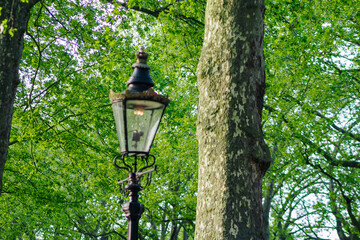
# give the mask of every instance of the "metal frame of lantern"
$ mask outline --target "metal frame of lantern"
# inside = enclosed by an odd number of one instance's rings
[[[142,92],[133,92],[126,90],[119,94],[119,93],[110,92],[110,97],[114,110],[115,120],[117,123],[117,127],[118,137],[122,154],[129,156],[144,156],[148,155],[166,108],[169,102],[168,98],[156,93],[151,87],[147,90]],[[130,142],[130,137],[129,132],[137,130],[129,129],[129,114],[131,108],[136,116],[136,112],[143,117],[143,114],[150,112],[149,124],[146,129],[146,132],[132,132],[132,141],[139,142],[139,141],[134,140],[143,136],[146,140],[143,144],[142,150],[133,150],[138,148],[137,147],[129,146]],[[120,107],[114,104],[121,104],[121,114],[120,111]],[[134,105],[129,108],[129,102]],[[120,136],[122,131],[124,136]],[[153,115],[157,113],[157,117]],[[149,137],[150,135],[150,139],[146,139]]]
[[[146,186],[150,184],[151,180],[151,173],[156,170],[155,161],[155,156],[149,154],[153,142],[166,108],[170,101],[168,97],[165,97],[155,92],[152,88],[154,85],[148,71],[150,68],[146,62],[148,55],[142,46],[137,54],[137,62],[132,65],[134,71],[128,82],[128,89],[121,93],[114,93],[111,89],[109,97],[112,103],[116,125],[118,138],[122,154],[115,157],[113,161],[116,168],[129,171],[129,177],[117,182],[123,185],[128,182],[124,189],[129,191],[130,202],[124,204],[122,208],[128,220],[128,240],[138,240],[138,228],[139,220],[144,210],[144,205],[138,202],[139,193],[143,188],[140,182],[142,176],[148,174]],[[146,132],[139,131],[143,129],[129,129],[129,113],[144,116],[146,110],[146,114],[150,113],[150,119],[144,119],[149,121],[147,128],[145,128]],[[142,151],[137,151],[137,144],[143,136],[145,140]],[[140,119],[132,119],[134,124],[140,124]],[[139,104],[136,106],[127,105],[132,101]],[[126,160],[134,158],[132,164]],[[133,146],[128,146],[130,142],[135,142]],[[118,164],[119,157],[123,163]],[[132,140],[128,139],[131,132]],[[153,123],[153,117],[157,118]],[[159,114],[154,116],[155,112]],[[141,165],[140,169],[137,165]],[[141,161],[139,164],[139,157]]]

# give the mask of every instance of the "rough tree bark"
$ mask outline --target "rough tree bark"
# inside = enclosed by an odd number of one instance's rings
[[[264,141],[261,122],[262,118],[263,98],[265,90],[265,79],[263,45],[264,24],[263,20],[265,8],[263,0],[208,0],[206,10],[204,43],[197,72],[199,93],[199,108],[197,128],[197,136],[199,143],[199,169],[198,196],[195,239],[200,240],[264,239],[262,200],[262,179],[271,162],[269,151]]]
[[[7,20],[7,27],[4,28],[4,23],[0,29],[4,30],[0,34],[0,194],[1,196],[3,185],[3,174],[8,152],[10,134],[14,100],[16,95],[16,90],[19,83],[19,66],[22,54],[25,30],[30,16],[30,8],[39,0],[29,0],[27,4],[19,0],[2,0],[0,6],[1,10],[0,15],[0,24],[2,24],[4,20]],[[13,36],[8,32],[12,27]]]

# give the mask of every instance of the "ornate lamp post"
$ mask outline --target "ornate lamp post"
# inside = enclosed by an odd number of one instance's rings
[[[119,182],[120,183],[129,182],[124,188],[129,191],[130,202],[124,204],[122,208],[128,220],[128,240],[138,240],[138,228],[139,220],[144,210],[144,205],[138,202],[138,192],[143,189],[140,183],[141,176],[147,173],[150,173],[155,170],[155,157],[149,154],[150,149],[154,139],[166,107],[169,102],[168,98],[156,93],[153,89],[154,84],[150,76],[149,71],[150,67],[146,63],[148,55],[142,46],[137,54],[137,62],[132,65],[134,71],[127,83],[128,89],[121,93],[115,93],[110,90],[110,98],[112,105],[120,148],[122,155],[114,157],[114,164],[117,168],[129,171],[129,177]],[[118,165],[118,159],[122,162]]]

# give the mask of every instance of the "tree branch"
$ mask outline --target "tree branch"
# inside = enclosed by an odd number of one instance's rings
[[[360,162],[354,161],[343,161],[335,159],[328,153],[320,147],[318,146],[309,139],[304,136],[300,134],[295,133],[294,136],[299,139],[303,142],[316,149],[316,152],[323,156],[326,160],[328,160],[330,164],[334,166],[338,166],[354,168],[360,168]],[[282,116],[282,117],[284,121],[290,129],[294,130],[294,128],[290,122],[284,117],[286,116]],[[264,108],[268,110],[270,113],[273,112],[277,112],[277,110],[269,106],[265,105]],[[343,132],[349,134],[356,138],[353,139],[359,138],[357,136],[342,129]]]
[[[338,166],[354,168],[360,168],[360,162],[354,161],[343,161],[334,159],[330,154],[325,151],[325,150],[318,146],[309,139],[305,137],[302,135],[297,135],[296,133],[296,137],[301,139],[303,142],[316,149],[316,152],[323,156],[326,160],[328,160],[331,165],[334,166]]]
[[[319,112],[319,111],[310,109],[312,110],[307,110],[308,113],[310,113],[314,114],[319,117],[323,119],[327,122],[330,123],[331,127],[340,132],[347,135],[357,141],[360,142],[360,136],[358,136],[337,126],[336,124],[332,123],[332,121],[328,118]],[[295,102],[300,106],[301,106],[305,105],[303,103],[292,96],[288,95],[286,95],[283,99],[286,101],[291,101],[288,99],[290,99]]]
[[[155,10],[152,10],[138,6],[134,6],[128,7],[130,6],[126,3],[119,3],[118,1],[117,5],[118,4],[126,9],[130,10],[129,9],[144,13],[145,13],[154,17],[157,18],[159,17],[160,13],[167,13],[171,12],[169,10],[170,6],[173,6],[173,4],[168,4],[168,5]],[[176,17],[177,17],[188,24],[192,23],[198,26],[204,27],[204,23],[203,23],[196,19],[192,17],[188,17],[182,14],[176,13]],[[109,3],[113,3],[113,1],[112,0],[108,0]]]

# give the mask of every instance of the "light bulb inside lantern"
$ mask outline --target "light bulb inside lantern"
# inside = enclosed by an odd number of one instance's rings
[[[134,115],[141,116],[145,115],[144,114],[143,110],[145,110],[141,107],[135,107],[134,110]]]

